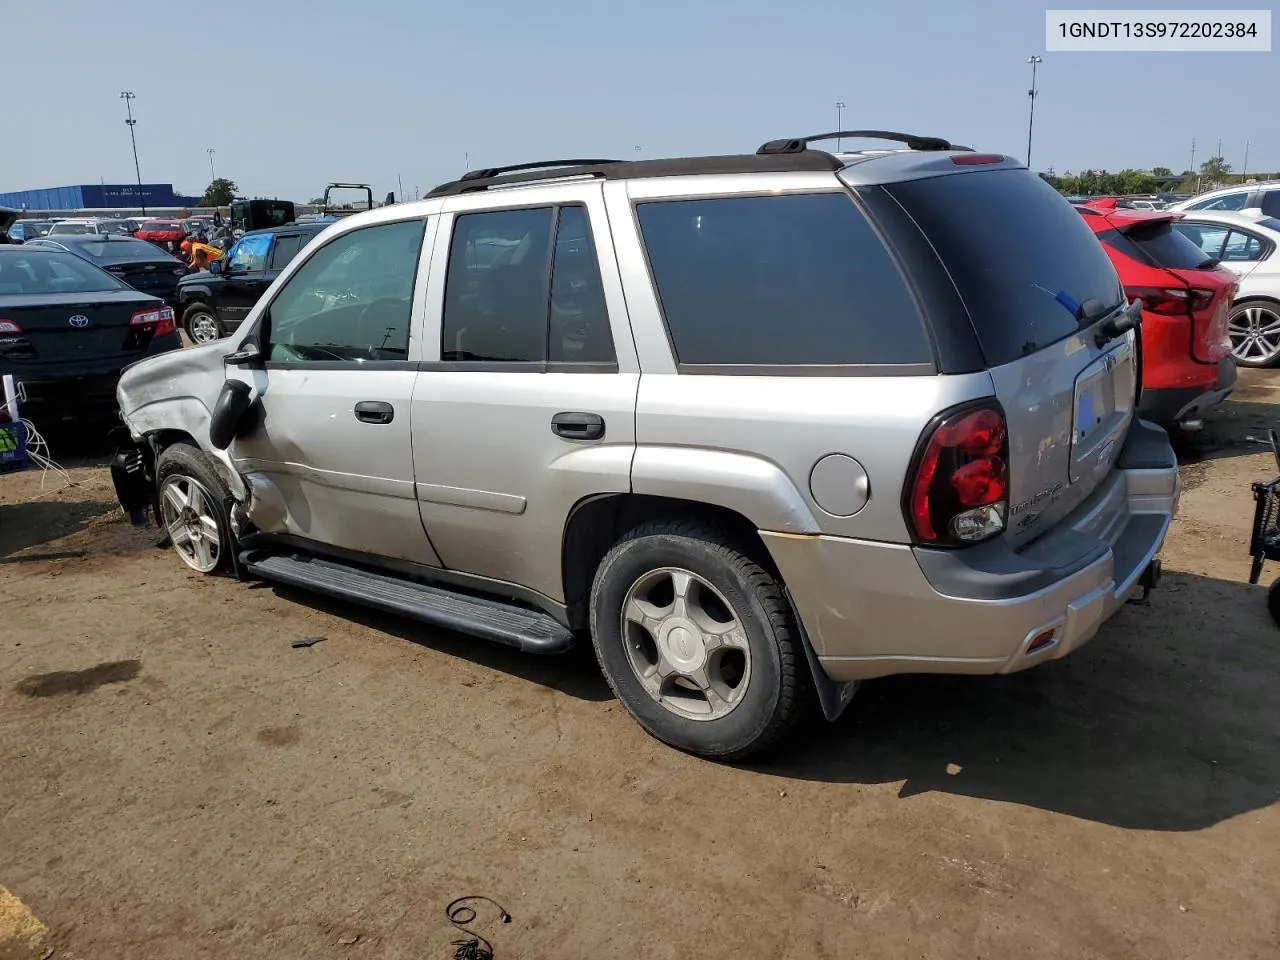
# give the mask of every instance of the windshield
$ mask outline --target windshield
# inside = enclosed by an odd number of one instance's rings
[[[71,254],[41,251],[27,255],[8,253],[0,256],[0,295],[19,295],[104,292],[128,289],[127,285],[91,264]]]
[[[49,233],[55,235],[85,235],[95,233],[93,225],[78,223],[55,223]]]
[[[996,367],[1043,348],[1074,333],[1125,302],[1119,280],[1106,252],[1075,209],[1040,177],[1024,168],[938,176],[891,185],[888,189],[932,243],[964,301],[988,364]],[[1083,309],[1091,301],[1088,321]]]

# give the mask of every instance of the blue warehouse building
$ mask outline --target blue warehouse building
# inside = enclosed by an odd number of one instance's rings
[[[89,184],[10,192],[0,192],[0,205],[26,211],[64,211],[130,209],[139,209],[144,202],[147,208],[161,209],[198,206],[202,197],[177,195],[172,184],[153,184],[141,184],[141,203],[138,184]]]

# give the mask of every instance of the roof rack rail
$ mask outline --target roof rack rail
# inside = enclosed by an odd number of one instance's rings
[[[782,139],[769,141],[760,146],[756,152],[761,155],[795,153],[805,152],[811,142],[835,139],[876,139],[894,141],[904,143],[909,149],[941,151],[952,150],[971,150],[971,148],[954,145],[944,139],[890,131],[874,130],[859,130],[855,131],[839,131],[796,138]]]
[[[618,160],[606,159],[562,159],[518,164],[499,167],[483,168],[467,172],[460,177],[460,181],[470,181],[482,179],[487,179],[509,173],[557,167],[592,166],[623,162]]]

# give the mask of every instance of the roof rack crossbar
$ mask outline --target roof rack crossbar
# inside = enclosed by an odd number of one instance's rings
[[[466,172],[460,177],[460,181],[470,181],[491,178],[509,173],[558,167],[589,166],[617,163],[622,161],[608,159],[562,159],[518,164],[499,167],[483,168]]]
[[[810,143],[820,141],[836,139],[876,139],[900,142],[914,150],[967,150],[971,148],[956,146],[941,138],[922,136],[892,131],[872,130],[857,130],[853,131],[840,131],[795,138],[782,139],[769,141],[759,147],[756,153],[763,155],[774,154],[797,153],[807,150]]]

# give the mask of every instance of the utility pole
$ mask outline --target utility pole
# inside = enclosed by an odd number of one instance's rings
[[[213,157],[215,152],[215,148],[207,147],[206,151],[209,157],[211,176],[211,181],[217,179],[215,170]]]
[[[145,199],[143,195],[142,184],[136,144],[136,138],[134,129],[136,122],[131,113],[131,101],[137,97],[132,91],[121,91],[120,98],[126,100],[127,116],[126,123],[129,127],[135,163],[135,169],[139,194],[139,200],[142,216],[146,217]]]
[[[1220,136],[1217,141],[1217,150],[1215,156],[1220,159],[1222,156],[1222,142]]]
[[[1191,157],[1189,170],[1194,174],[1196,169],[1195,166],[1196,142],[1194,137],[1191,142]]]
[[[837,113],[837,132],[842,132],[843,126],[842,115],[846,105],[843,101],[836,101],[835,105]],[[842,152],[842,140],[838,136],[837,141],[837,153]]]
[[[1248,155],[1251,141],[1245,140],[1244,157],[1242,165],[1241,176],[1242,182],[1244,181],[1247,173],[1247,169]]]
[[[1032,68],[1032,80],[1029,92],[1030,105],[1028,135],[1027,158],[1027,167],[1031,169],[1032,140],[1034,121],[1034,111],[1035,101],[1038,94],[1036,83],[1036,73],[1038,64],[1042,62],[1042,56],[1032,56],[1027,59]]]

